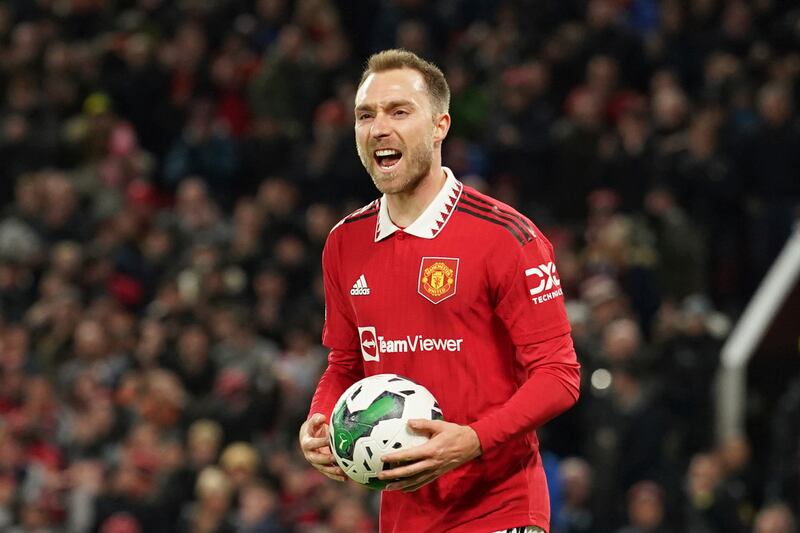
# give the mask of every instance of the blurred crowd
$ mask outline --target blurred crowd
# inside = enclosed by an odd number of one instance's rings
[[[764,453],[754,454],[751,435],[716,440],[712,386],[722,341],[791,230],[800,204],[800,131],[794,106],[800,95],[800,8],[793,0],[359,0],[2,0],[0,12],[0,531],[86,533],[368,533],[376,530],[376,494],[317,475],[298,455],[296,437],[327,354],[319,343],[324,311],[319,258],[327,233],[338,220],[376,195],[354,149],[352,100],[363,62],[372,51],[401,46],[441,64],[451,86],[453,124],[442,159],[462,180],[521,209],[553,240],[585,383],[580,405],[540,431],[553,502],[553,533],[794,533],[800,508],[800,381],[784,392],[771,433],[758,435]]]

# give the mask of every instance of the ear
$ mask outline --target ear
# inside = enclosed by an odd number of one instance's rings
[[[450,127],[451,122],[451,118],[448,112],[435,117],[434,122],[434,127],[433,138],[434,144],[441,143],[446,137]]]

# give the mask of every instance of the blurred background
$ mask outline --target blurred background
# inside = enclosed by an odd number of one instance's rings
[[[159,532],[364,533],[376,531],[377,496],[356,486],[327,481],[298,456],[296,436],[327,355],[319,340],[324,311],[319,256],[328,232],[338,219],[377,196],[354,151],[352,100],[367,55],[386,47],[404,47],[440,64],[451,84],[453,126],[444,145],[444,162],[465,182],[520,209],[553,240],[584,381],[580,404],[540,431],[553,505],[552,533],[793,533],[800,504],[800,292],[796,260],[783,263],[783,283],[737,324],[791,233],[800,202],[800,132],[796,108],[800,91],[800,7],[794,0],[356,0],[3,0],[0,8],[0,532],[131,533]],[[733,333],[752,324],[742,341],[724,345]]]

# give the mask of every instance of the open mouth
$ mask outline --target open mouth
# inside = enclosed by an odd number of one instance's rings
[[[392,149],[379,149],[374,152],[374,157],[379,167],[383,170],[391,170],[398,164],[402,157],[402,153],[400,151]]]

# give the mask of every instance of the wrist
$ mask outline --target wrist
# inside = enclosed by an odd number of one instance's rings
[[[491,437],[492,433],[485,427],[486,425],[484,420],[479,420],[467,426],[476,434],[482,454],[491,449],[493,445]]]
[[[481,456],[483,452],[481,442],[479,437],[476,431],[470,426],[464,426],[467,439],[469,443],[470,451],[470,459],[474,459]]]

